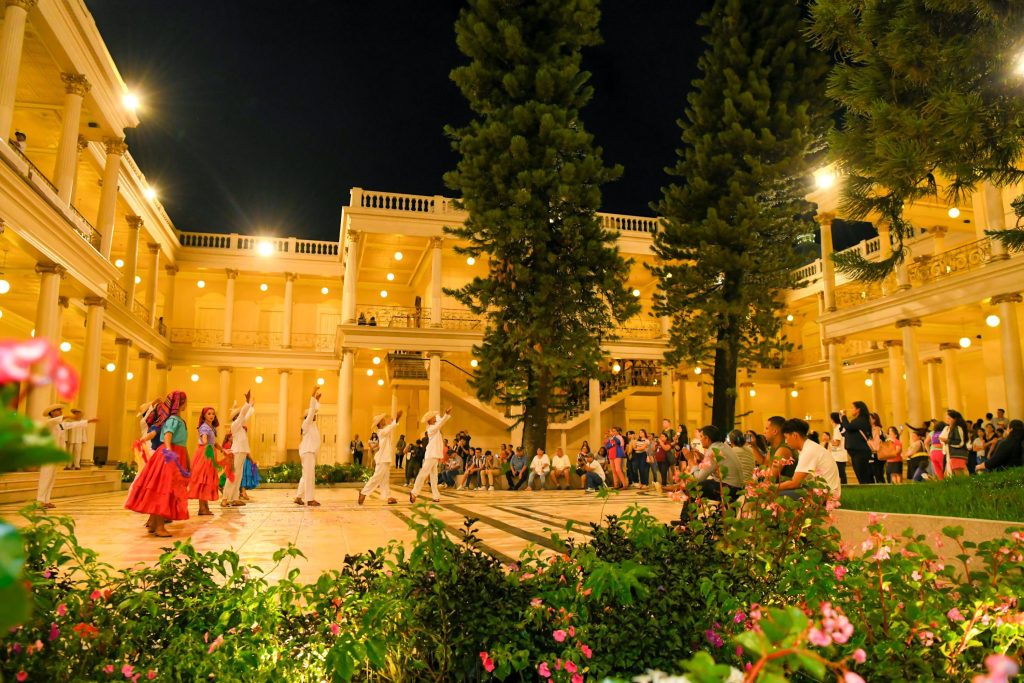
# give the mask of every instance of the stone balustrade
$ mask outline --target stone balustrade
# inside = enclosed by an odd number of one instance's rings
[[[339,253],[339,242],[332,241],[309,240],[291,237],[286,238],[253,236],[234,233],[227,234],[188,232],[178,232],[179,242],[183,249],[193,249],[212,250],[243,255],[283,255],[297,257],[325,258],[336,261]],[[260,253],[262,249],[269,249],[267,254]],[[262,247],[263,243],[270,247]]]

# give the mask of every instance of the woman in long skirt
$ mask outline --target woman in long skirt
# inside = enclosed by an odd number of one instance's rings
[[[146,525],[150,533],[160,537],[169,537],[165,524],[170,521],[188,519],[187,492],[188,473],[187,438],[187,429],[180,415],[187,403],[185,392],[175,391],[158,407],[157,416],[151,424],[161,437],[162,442],[139,474],[124,505],[127,509],[150,515]]]
[[[199,516],[208,516],[213,514],[209,507],[209,502],[219,500],[219,485],[216,466],[216,453],[220,448],[216,441],[216,430],[219,425],[215,409],[211,407],[206,407],[202,410],[198,428],[198,445],[192,459],[191,474],[188,489],[188,498],[199,500]]]

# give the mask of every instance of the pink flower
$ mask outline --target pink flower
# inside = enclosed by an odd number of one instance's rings
[[[569,637],[575,637],[575,630],[574,626],[570,626],[568,630],[568,633]]]
[[[538,671],[539,675],[545,678],[551,678],[551,672],[547,663],[543,662],[538,666]]]
[[[872,558],[878,561],[890,559],[890,550],[889,546],[881,546],[876,552]]]
[[[335,623],[331,623],[330,628],[331,634],[335,636],[339,635],[340,631],[340,627],[339,625]]]
[[[842,565],[838,565],[834,567],[834,574],[837,581],[842,581],[844,577],[848,571],[846,567]]]
[[[543,602],[541,598],[533,598],[530,603],[531,607],[534,608],[538,608],[542,606]]]
[[[26,681],[28,677],[28,675],[24,670],[20,671],[16,674],[16,680],[20,682]]]
[[[107,664],[103,669],[104,672],[108,674],[113,674],[114,672],[114,665],[112,664]]]
[[[52,642],[58,639],[60,632],[56,624],[51,624],[49,636],[49,641]]]
[[[591,648],[584,644],[580,646],[580,649],[585,658],[590,659],[593,653]]]
[[[62,603],[63,604],[59,604],[56,611],[58,615],[62,617],[67,615],[67,610],[66,605]]]
[[[915,570],[913,570],[911,576],[914,581],[921,581],[923,577],[921,573],[919,571]]]
[[[861,648],[856,649],[852,656],[853,660],[857,663],[864,663],[866,660],[866,652]]]
[[[134,672],[134,668],[132,665],[124,664],[121,670],[122,675],[126,678],[130,678]]]
[[[478,653],[481,658],[483,667],[487,672],[491,672],[494,670],[495,666],[494,662],[486,651]]]
[[[577,673],[575,673],[572,677],[571,683],[584,683],[584,678],[581,674]]]
[[[566,638],[566,631],[561,629],[553,631],[553,637],[556,642],[563,642]]]
[[[864,679],[857,674],[851,671],[845,671],[843,678],[844,683],[865,683]]]
[[[156,678],[156,672],[152,670],[149,670],[146,675],[147,679],[152,680]]]
[[[945,615],[952,621],[957,622],[964,621],[965,617],[961,613],[957,607],[952,607]]]
[[[90,595],[90,599],[94,601],[98,600],[102,597],[102,593],[98,590],[94,590]]]
[[[575,673],[579,670],[576,664],[570,660],[565,662],[565,670],[569,673]]]
[[[875,513],[869,511],[867,518],[867,525],[874,525],[878,524],[879,520],[879,516]]]
[[[223,635],[218,635],[210,645],[208,650],[208,654],[212,653],[216,649],[221,645],[224,641]]]
[[[1019,667],[1016,661],[1007,656],[999,654],[993,654],[986,657],[985,662],[986,667],[990,675],[998,680],[1006,680],[1013,676],[1018,675]]]
[[[826,647],[832,644],[832,638],[826,633],[817,628],[811,628],[808,634],[808,639],[811,644],[820,647]]]
[[[0,344],[0,384],[24,382],[30,378],[32,366],[45,360],[47,373],[57,357],[55,350],[46,339],[33,339],[25,342],[14,342],[10,341]]]

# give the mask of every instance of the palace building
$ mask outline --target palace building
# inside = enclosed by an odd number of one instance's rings
[[[401,409],[413,420],[429,408],[457,407],[449,431],[468,430],[487,448],[513,440],[514,413],[479,401],[468,386],[484,322],[443,292],[486,270],[486,264],[457,254],[444,229],[466,219],[449,198],[351,189],[337,241],[314,241],[291,236],[178,232],[125,143],[125,130],[140,125],[135,103],[82,0],[7,0],[0,32],[0,128],[10,141],[0,147],[0,338],[49,338],[83,375],[78,407],[101,420],[91,427],[84,459],[127,460],[137,433],[137,406],[176,388],[188,392],[191,429],[203,405],[215,406],[222,417],[251,388],[256,408],[250,440],[261,465],[296,457],[302,413],[312,386],[323,385],[321,462],[346,462],[352,436],[368,437],[371,415]],[[1010,202],[1021,189],[984,186],[966,207],[924,202],[907,210],[916,232],[910,243],[911,256],[888,282],[870,286],[837,276],[829,258],[819,259],[799,270],[800,285],[779,301],[793,349],[776,366],[742,374],[739,410],[743,426],[759,430],[769,415],[807,416],[821,429],[831,410],[862,399],[889,424],[919,423],[952,405],[971,418],[1004,407],[1010,417],[1024,417],[1024,368],[1018,319],[1024,282],[1024,254],[1008,254],[983,231],[1014,224]],[[665,417],[695,426],[707,419],[705,368],[664,366],[668,324],[649,313],[657,283],[648,270],[656,218],[600,213],[625,256],[634,259],[628,284],[645,308],[639,316],[623,323],[605,346],[610,379],[583,381],[573,408],[549,426],[549,447],[595,443],[609,425],[651,429]],[[822,253],[830,254],[840,180],[823,173],[813,199],[818,203]],[[884,258],[891,248],[887,229],[880,225],[878,236],[854,246],[870,258]],[[53,396],[41,388],[28,396],[27,413],[37,418]],[[422,426],[405,421],[401,431],[418,435]]]

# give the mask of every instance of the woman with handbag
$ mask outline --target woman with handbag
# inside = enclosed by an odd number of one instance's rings
[[[855,401],[852,405],[852,418],[848,418],[844,411],[840,411],[841,424],[845,447],[853,467],[858,483],[863,484],[870,484],[875,482],[871,463],[872,452],[868,443],[872,429],[869,416],[870,412],[866,404],[861,401]]]
[[[899,437],[900,435],[897,427],[892,426],[888,429],[886,441],[881,446],[878,453],[879,460],[884,462],[886,479],[890,482],[888,483],[899,484],[903,482],[903,447]]]
[[[870,419],[871,427],[870,438],[868,442],[872,452],[871,463],[875,483],[887,483],[888,481],[886,474],[885,460],[879,457],[879,452],[886,440],[885,429],[882,425],[880,417],[878,413],[870,413]]]
[[[949,429],[942,438],[948,450],[950,474],[968,474],[969,442],[969,433],[965,422],[962,416],[958,411],[951,409],[946,412],[945,422]]]
[[[942,424],[937,420],[932,420],[929,429],[928,442],[929,458],[936,477],[940,480],[944,479],[945,469],[945,452],[943,444],[943,434],[944,430]]]

